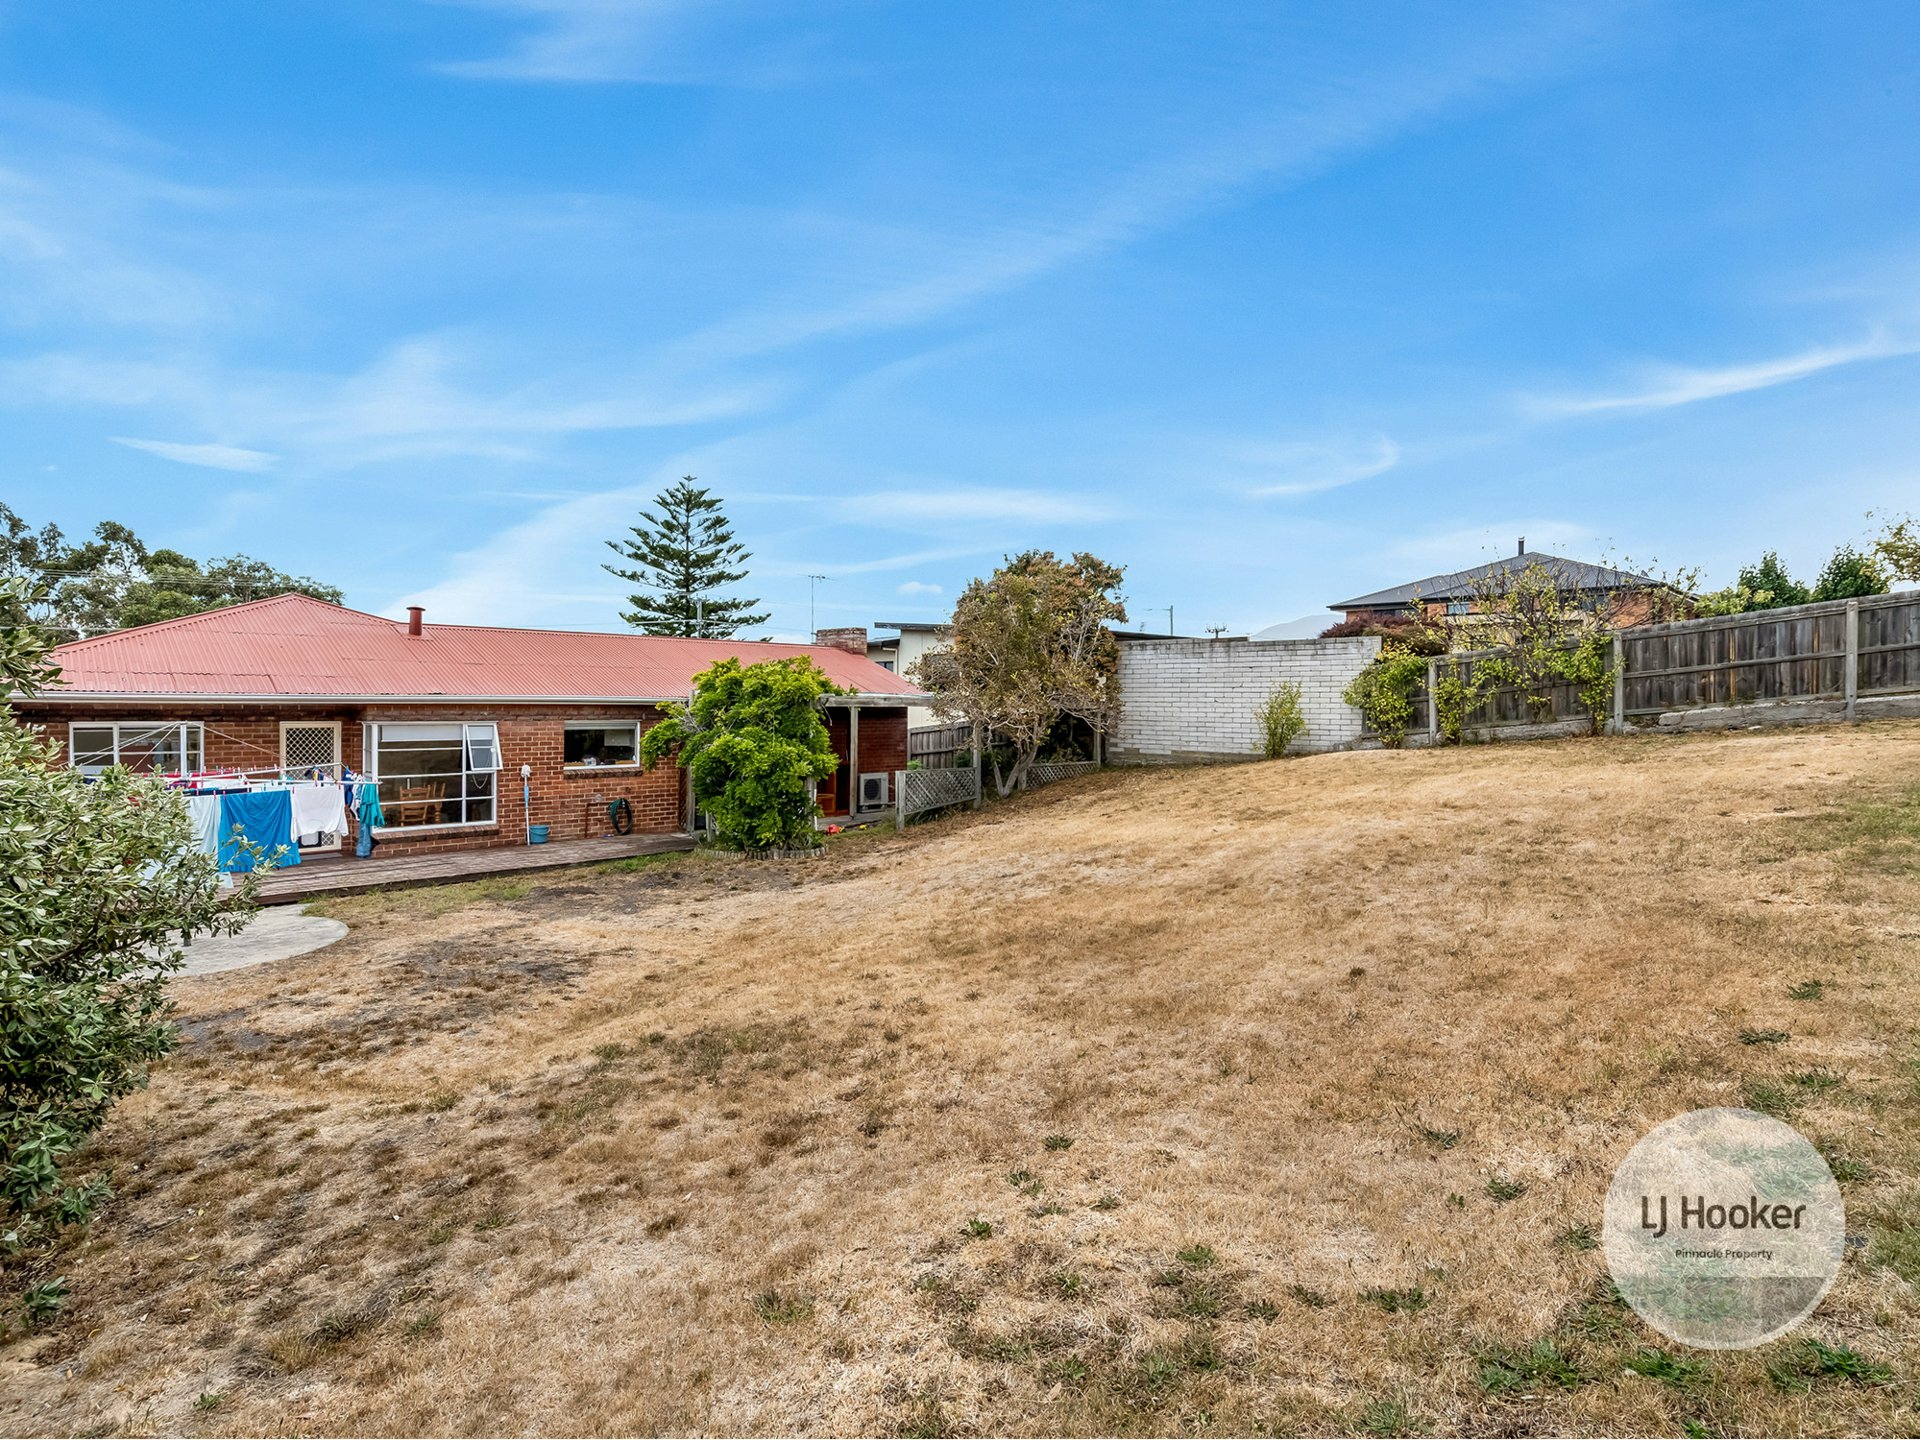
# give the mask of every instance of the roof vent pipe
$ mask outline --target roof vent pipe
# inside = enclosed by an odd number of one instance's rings
[[[1518,539],[1518,548],[1517,552],[1518,556],[1524,556],[1526,553],[1526,544],[1525,537],[1523,536]]]
[[[408,636],[413,637],[420,637],[423,632],[423,606],[408,606]]]

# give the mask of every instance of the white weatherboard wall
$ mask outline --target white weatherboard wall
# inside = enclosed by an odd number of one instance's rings
[[[1279,685],[1298,682],[1309,729],[1293,749],[1323,751],[1353,746],[1361,737],[1361,716],[1340,698],[1347,685],[1379,653],[1380,641],[1375,636],[1291,641],[1203,640],[1129,641],[1119,647],[1120,720],[1107,745],[1107,757],[1115,763],[1157,763],[1243,759],[1263,754],[1263,733],[1255,711]]]

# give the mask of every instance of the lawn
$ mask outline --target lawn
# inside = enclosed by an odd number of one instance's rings
[[[1106,774],[896,836],[849,836],[821,863],[759,864],[703,855],[334,903],[350,937],[311,957],[177,984],[186,1044],[118,1114],[98,1149],[120,1195],[53,1265],[72,1293],[46,1329],[0,1349],[0,1429],[9,1432],[795,1432],[1914,1433],[1920,1372],[1920,725],[1333,755],[1222,769]],[[1594,1243],[1611,1168],[1650,1125],[1696,1106],[1750,1104],[1787,1116],[1829,1154],[1849,1202],[1850,1262],[1800,1337],[1752,1352],[1694,1353],[1666,1344],[1613,1298]]]

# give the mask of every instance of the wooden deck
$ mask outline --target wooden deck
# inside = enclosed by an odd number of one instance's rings
[[[300,866],[277,871],[262,881],[260,901],[268,905],[296,903],[323,895],[350,894],[385,888],[402,888],[569,867],[634,856],[692,850],[695,842],[687,834],[637,835],[558,842],[535,846],[512,846],[381,859],[376,856],[362,859],[345,856],[304,859]]]

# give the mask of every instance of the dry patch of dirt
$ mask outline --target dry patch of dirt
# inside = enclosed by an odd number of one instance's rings
[[[92,1158],[112,1170],[119,1197],[42,1270],[67,1276],[73,1297],[47,1331],[1,1351],[0,1429],[18,1433],[1186,1432],[1903,1432],[1914,1426],[1920,1278],[1920,726],[1328,756],[1219,770],[1108,774],[894,837],[850,836],[818,865],[756,865],[714,855],[335,903],[353,933],[314,956],[177,984],[186,1044],[120,1112]],[[1591,1243],[1611,1169],[1648,1126],[1691,1107],[1744,1102],[1786,1113],[1837,1161],[1859,1244],[1807,1332],[1891,1374],[1862,1384],[1809,1367],[1791,1343],[1725,1356],[1673,1353],[1614,1299]]]

